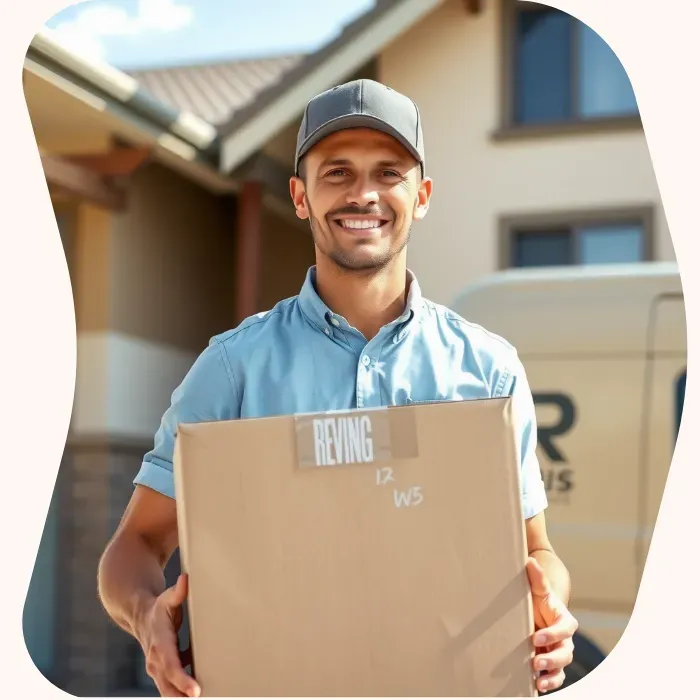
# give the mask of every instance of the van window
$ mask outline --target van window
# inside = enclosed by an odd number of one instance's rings
[[[687,371],[685,367],[676,380],[675,398],[676,410],[676,439],[678,436],[684,403],[686,380],[686,375]]]

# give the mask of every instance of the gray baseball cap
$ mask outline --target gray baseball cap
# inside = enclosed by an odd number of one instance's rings
[[[387,86],[369,79],[360,79],[337,86],[314,97],[307,105],[298,134],[295,164],[295,173],[298,177],[299,162],[314,145],[331,134],[344,129],[365,127],[378,130],[395,138],[420,162],[422,177],[425,173],[423,136],[419,111],[416,104],[409,98]]]

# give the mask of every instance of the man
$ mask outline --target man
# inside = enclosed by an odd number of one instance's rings
[[[521,452],[522,500],[530,558],[528,565],[537,631],[534,666],[542,693],[560,687],[573,650],[572,636],[578,624],[567,610],[570,577],[548,541],[544,513],[547,502],[536,456],[536,424],[531,393],[517,353],[507,342],[422,297],[418,282],[406,266],[406,248],[413,223],[427,215],[433,184],[426,175],[420,115],[412,100],[378,83],[364,79],[339,86],[314,98],[307,106],[299,132],[295,174],[289,184],[297,216],[309,220],[317,258],[298,296],[281,302],[273,310],[244,320],[236,329],[213,338],[176,391],[135,482],[134,495],[99,567],[99,591],[105,608],[114,621],[138,640],[145,652],[148,672],[164,697],[198,696],[200,687],[184,670],[176,639],[188,582],[182,575],[176,585],[164,591],[163,568],[178,544],[172,465],[175,434],[179,423],[399,404],[438,399],[468,399],[512,395],[521,416],[518,431]]]

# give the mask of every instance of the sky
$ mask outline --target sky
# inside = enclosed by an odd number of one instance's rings
[[[165,66],[312,51],[332,40],[345,25],[374,6],[374,0],[87,0],[72,5],[51,18],[45,25],[56,31],[63,44],[89,58],[102,59],[119,68],[126,69]]]

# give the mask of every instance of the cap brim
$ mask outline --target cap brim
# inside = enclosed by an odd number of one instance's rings
[[[342,130],[356,128],[368,128],[382,132],[394,138],[420,163],[423,171],[423,157],[409,141],[395,129],[383,121],[372,116],[360,114],[338,117],[328,122],[307,137],[298,151],[295,164],[295,174],[298,174],[299,161],[316,145],[327,136]]]

